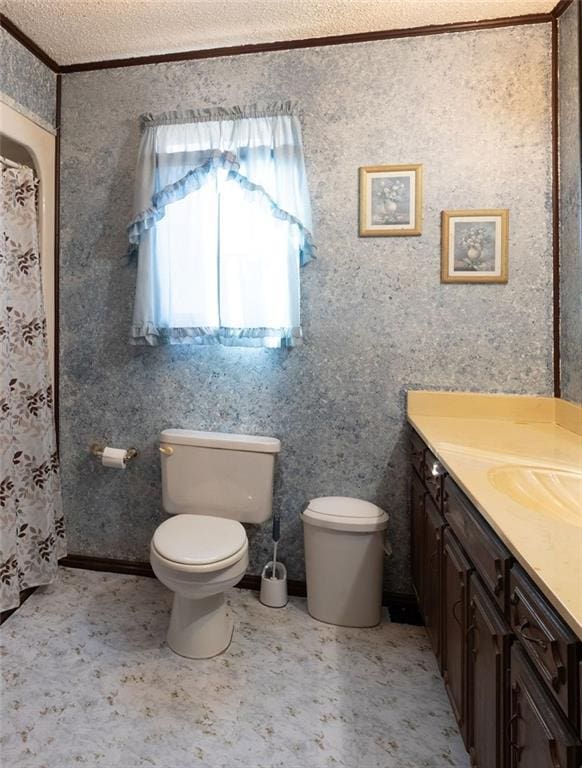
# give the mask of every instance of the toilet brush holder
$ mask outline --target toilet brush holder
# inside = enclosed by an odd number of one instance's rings
[[[288,602],[287,579],[287,572],[285,567],[282,563],[276,562],[274,574],[273,571],[273,562],[269,561],[263,569],[261,576],[260,602],[269,607],[277,608],[284,607]]]

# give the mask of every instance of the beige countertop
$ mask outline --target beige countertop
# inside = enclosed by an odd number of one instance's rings
[[[565,471],[575,482],[582,473],[582,408],[551,398],[504,395],[410,391],[408,395],[408,420],[533,580],[576,634],[582,639],[582,493],[579,499],[579,511],[563,517],[545,506],[542,511],[525,506],[493,485],[491,472],[501,467],[536,468]]]

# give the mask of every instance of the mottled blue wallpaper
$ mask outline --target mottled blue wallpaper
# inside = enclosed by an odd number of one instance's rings
[[[25,48],[7,32],[0,27],[0,93],[5,95],[22,107],[28,115],[53,128],[55,127],[56,99],[56,74],[52,71],[32,53]]]
[[[580,4],[575,1],[559,19],[559,49],[560,147],[560,217],[561,221],[560,244],[560,276],[561,320],[560,331],[562,394],[564,398],[582,404],[582,213],[581,146],[580,37]]]
[[[70,552],[116,558],[147,559],[150,536],[163,519],[157,439],[162,428],[175,427],[275,435],[283,445],[277,473],[275,503],[283,517],[280,553],[293,579],[304,577],[302,534],[299,514],[311,496],[348,495],[375,501],[389,511],[394,555],[387,564],[386,586],[393,591],[410,592],[407,432],[404,395],[407,387],[550,394],[552,385],[551,127],[550,122],[550,28],[547,24],[71,74],[63,76],[61,231],[61,441],[64,493]],[[319,257],[302,270],[302,305],[305,345],[289,351],[183,347],[135,348],[128,344],[136,270],[124,257],[141,113],[295,99],[300,106]],[[440,215],[442,208],[510,208],[509,281],[507,285],[440,284]],[[425,175],[424,225],[421,237],[358,238],[358,166],[422,162]],[[93,440],[138,448],[140,456],[125,472],[103,469],[86,451]],[[251,572],[258,574],[270,554],[270,524],[251,531]]]

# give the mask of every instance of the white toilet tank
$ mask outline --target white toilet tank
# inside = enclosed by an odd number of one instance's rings
[[[261,523],[271,517],[275,459],[281,448],[280,441],[274,438],[168,428],[161,433],[160,444],[163,507],[170,514],[199,514],[232,519],[244,523]]]

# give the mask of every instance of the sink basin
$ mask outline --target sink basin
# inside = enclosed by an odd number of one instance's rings
[[[493,486],[498,490],[529,509],[555,519],[557,517],[562,521],[574,526],[582,527],[582,473],[574,470],[554,469],[533,466],[505,465],[489,470],[488,477]]]

